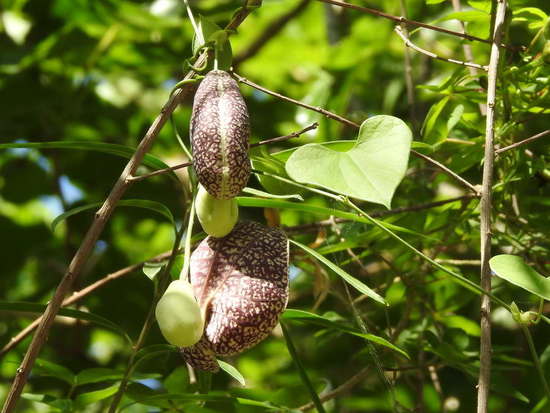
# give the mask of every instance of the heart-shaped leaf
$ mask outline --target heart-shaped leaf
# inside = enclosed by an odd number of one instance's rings
[[[550,279],[543,276],[526,264],[521,257],[513,255],[503,254],[491,258],[489,262],[490,268],[497,276],[538,296],[546,300],[550,300]]]
[[[346,152],[338,152],[318,144],[305,145],[295,151],[286,162],[286,170],[289,176],[297,182],[312,184],[355,198],[384,205],[389,209],[394,192],[406,172],[412,138],[412,133],[403,121],[395,117],[383,115],[379,115],[368,119],[361,126],[358,138],[354,146]]]

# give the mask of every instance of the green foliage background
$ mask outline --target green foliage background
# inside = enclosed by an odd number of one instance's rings
[[[3,149],[0,153],[0,298],[5,302],[47,303],[92,220],[92,211],[73,215],[52,230],[49,224],[63,211],[104,200],[125,164],[125,158],[90,149],[92,143],[111,143],[134,149],[187,68],[184,61],[192,55],[193,32],[182,2],[174,0],[139,1],[119,0],[5,0],[0,11],[0,143],[81,142],[80,149]],[[308,212],[308,205],[346,210],[333,200],[302,191],[305,207],[275,209],[290,238],[313,246],[321,254],[375,290],[390,303],[387,308],[350,290],[352,302],[340,278],[299,249],[292,247],[290,308],[313,312],[349,328],[360,329],[353,306],[370,333],[385,339],[409,354],[410,360],[385,347],[376,345],[329,325],[286,321],[297,352],[318,394],[333,390],[367,366],[369,371],[356,386],[324,405],[327,412],[474,411],[479,351],[479,297],[457,284],[372,225],[354,222],[334,223],[320,232],[307,225],[330,217]],[[405,91],[404,46],[388,20],[311,1],[254,55],[239,63],[239,58],[273,21],[298,5],[295,0],[268,0],[248,17],[231,38],[236,72],[267,88],[339,114],[359,123],[374,115],[394,115],[404,120],[413,128],[413,147],[441,162],[473,184],[480,184],[485,122],[478,106],[486,101],[486,75],[470,75],[467,69],[411,52],[416,99],[414,118]],[[61,319],[54,326],[17,411],[105,411],[132,350],[123,335],[91,322]],[[495,162],[493,255],[504,253],[519,255],[541,274],[549,274],[550,248],[548,140],[543,139],[499,156]],[[550,122],[550,68],[540,57],[546,39],[541,33],[550,10],[547,0],[511,0],[506,44],[530,46],[526,52],[507,51],[499,72],[497,142],[502,147],[548,129]],[[439,259],[458,273],[478,284],[479,266],[467,262],[479,259],[479,200],[466,198],[437,207],[389,215],[381,219],[402,229],[401,235],[431,258]],[[245,388],[223,372],[213,377],[211,394],[236,396],[294,409],[311,401],[278,328],[272,336],[253,349],[228,360],[246,378]],[[170,249],[174,240],[173,223],[148,209],[117,208],[76,286],[75,291],[119,269],[144,261]],[[496,305],[493,315],[493,381],[490,412],[534,412],[548,410],[540,403],[544,393],[522,332],[506,311]],[[274,152],[312,142],[357,139],[355,129],[242,85],[252,121],[252,142],[294,132],[317,120],[321,124],[316,131],[268,148]],[[153,296],[153,283],[138,269],[94,292],[75,307],[108,319],[135,340],[139,333]],[[140,364],[122,406],[156,393],[192,394],[195,390],[179,355],[167,351]],[[411,157],[406,175],[393,198],[392,208],[412,206],[469,194],[457,182],[421,159]],[[460,31],[457,17],[468,23],[468,33],[486,38],[490,29],[490,0],[463,1],[464,14],[454,15],[450,1],[406,0],[407,17]],[[179,181],[163,174],[134,184],[124,198],[155,200],[169,208],[179,226],[185,218],[187,174],[181,173]],[[411,34],[414,42],[442,56],[464,60],[462,44],[471,44],[476,63],[487,64],[490,46],[420,29]],[[229,401],[198,402],[181,400],[135,403],[125,411],[246,412],[268,409]],[[150,153],[170,165],[186,161],[170,125],[164,126]],[[190,3],[195,13],[224,26],[241,2],[204,0]],[[5,344],[36,315],[10,306],[0,311],[0,346]],[[495,295],[526,310],[538,308],[537,296],[495,278]],[[27,338],[0,361],[0,399],[4,398],[29,342]],[[549,325],[543,322],[530,328],[546,374],[550,380]],[[186,140],[192,100],[189,96],[175,113],[175,123]],[[372,0],[367,5],[401,16],[398,0]],[[241,217],[265,222],[263,208],[240,207]],[[166,344],[155,325],[146,344]],[[364,211],[378,213],[383,206],[359,202]],[[264,190],[259,181],[253,176],[248,186]]]

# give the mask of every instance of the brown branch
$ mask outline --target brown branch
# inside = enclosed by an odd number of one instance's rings
[[[500,45],[507,7],[506,0],[496,0],[496,5],[494,31],[489,64],[487,94],[487,106],[486,129],[483,174],[481,194],[480,228],[481,246],[481,264],[480,285],[485,292],[491,293],[491,271],[489,265],[489,260],[491,256],[491,221],[492,199],[493,168],[495,152],[494,147],[494,131],[497,77],[500,54]],[[491,355],[492,351],[490,315],[491,307],[490,297],[485,293],[481,298],[480,310],[481,314],[480,325],[481,329],[480,344],[480,366],[478,382],[477,405],[477,413],[487,413],[491,371]]]
[[[544,131],[528,138],[510,145],[503,148],[498,149],[494,152],[498,155],[504,152],[514,149],[518,147],[532,142],[550,134],[550,129],[545,131]]]
[[[146,133],[132,157],[127,164],[102,206],[96,213],[93,221],[57,288],[44,313],[31,343],[16,374],[1,413],[10,413],[14,410],[34,363],[47,339],[49,331],[66,295],[69,291],[74,281],[79,275],[89,258],[99,237],[112,214],[118,202],[131,184],[126,178],[133,176],[148,151],[164,125],[177,106],[180,100],[190,88],[184,86],[176,91],[171,95],[159,114]],[[235,30],[258,3],[256,0],[251,0],[237,12],[227,26],[226,30]],[[200,66],[206,61],[206,53],[202,53],[194,64]],[[184,80],[191,79],[195,73],[191,71],[185,75]]]
[[[274,143],[288,140],[294,138],[298,137],[303,134],[311,130],[316,129],[319,125],[316,121],[308,126],[299,131],[291,133],[291,134],[283,136],[272,138],[255,143],[251,144],[250,147],[257,147],[262,145]]]
[[[435,59],[446,62],[460,65],[485,71],[487,71],[487,66],[480,65],[475,63],[461,61],[456,59],[442,57],[434,53],[424,49],[416,45],[406,36],[401,27],[397,26],[393,29],[403,41],[407,47],[409,47],[423,54]]]
[[[323,395],[319,395],[320,402],[325,402],[333,399],[340,396],[340,395],[350,391],[350,390],[368,376],[370,367],[365,367],[341,385],[336,388],[332,391],[328,392]],[[298,410],[302,411],[306,411],[311,409],[315,407],[312,401],[311,402],[297,408]]]
[[[256,89],[285,101],[289,102],[301,107],[318,112],[329,118],[333,119],[347,125],[359,129],[360,125],[354,122],[343,117],[326,110],[320,107],[313,106],[283,95],[265,88],[241,76],[234,72],[231,74],[240,82]]]
[[[458,181],[463,185],[468,188],[477,195],[479,195],[479,191],[476,187],[444,165],[437,161],[421,153],[411,149],[411,153],[416,156],[432,164],[443,171],[448,175]]]
[[[350,120],[319,107],[312,106],[297,100],[272,91],[253,82],[233,72],[232,75],[240,82],[268,94],[280,99],[322,114],[328,118],[335,120],[347,125],[359,129],[360,125]],[[478,193],[477,189],[474,186],[445,166],[429,157],[411,149],[411,153],[416,156],[421,158],[439,168],[452,177],[456,179],[471,190],[476,194]]]
[[[281,31],[289,21],[301,14],[309,3],[310,0],[301,0],[296,6],[280,16],[269,24],[264,30],[248,47],[233,58],[233,66],[236,68],[244,61],[254,56],[259,52],[261,48]]]
[[[143,180],[148,178],[154,176],[170,172],[176,170],[184,168],[192,165],[192,162],[186,162],[184,163],[172,166],[171,167],[153,171],[153,172],[141,175],[135,176],[130,176],[125,179],[129,182],[135,182]]]
[[[493,44],[492,40],[485,39],[470,35],[466,33],[463,33],[424,23],[408,19],[402,16],[396,16],[374,9],[360,6],[336,0],[317,0],[322,2],[359,11],[388,19],[398,23],[402,23],[413,26],[420,27],[462,38],[471,41],[477,41],[488,44]],[[512,50],[524,50],[525,46],[516,47],[500,43],[499,46]]]
[[[401,213],[418,211],[433,208],[450,203],[463,200],[468,200],[476,198],[478,197],[474,194],[471,194],[444,200],[421,204],[404,207],[401,207],[390,210],[382,211],[376,211],[369,214],[372,218],[378,218]],[[311,223],[288,227],[282,227],[287,232],[305,232],[311,230],[317,230],[322,227],[327,227],[337,223],[349,222],[350,220],[342,218],[334,218]]]
[[[170,257],[171,252],[167,251],[146,261],[125,267],[107,275],[95,282],[77,292],[75,292],[64,300],[61,307],[65,307],[73,304],[82,299],[103,286],[112,281],[120,278],[131,273],[136,270],[140,269],[145,263],[152,262],[159,262]],[[36,328],[42,319],[42,317],[38,317],[30,324],[13,337],[10,340],[0,351],[0,359],[3,357],[23,340]]]

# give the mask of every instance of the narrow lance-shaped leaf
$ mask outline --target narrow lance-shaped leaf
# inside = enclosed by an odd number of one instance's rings
[[[333,271],[361,293],[366,295],[378,302],[387,305],[386,300],[378,294],[363,283],[348,273],[314,250],[294,240],[288,240],[293,244],[301,248],[319,261]]]
[[[170,210],[162,203],[156,201],[141,199],[129,199],[125,200],[119,201],[117,205],[122,206],[137,207],[151,210],[160,214],[168,219],[173,226],[174,224],[174,218]],[[100,208],[103,203],[92,203],[72,209],[58,216],[51,222],[52,232],[60,222],[71,216],[87,210]]]

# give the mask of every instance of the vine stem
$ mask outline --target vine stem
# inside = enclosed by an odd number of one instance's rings
[[[271,138],[255,143],[250,144],[250,148],[276,143],[284,141],[291,139],[296,138],[309,131],[316,129],[320,125],[316,122],[315,122],[300,130],[287,135]],[[154,176],[174,171],[180,169],[188,167],[192,165],[192,161],[187,162],[176,165],[166,168],[153,171],[153,172],[142,175],[128,177],[126,181],[130,181],[134,182],[143,180],[148,178]]]
[[[184,281],[190,281],[189,278],[190,258],[191,252],[191,238],[194,221],[195,210],[196,202],[196,194],[191,204],[190,213],[186,234],[184,249],[184,266],[182,271],[180,275],[180,279]]]
[[[493,44],[493,41],[481,38],[463,33],[424,23],[408,19],[402,16],[396,16],[374,9],[360,6],[337,0],[319,0],[319,1],[330,4],[351,9],[385,18],[398,23],[402,23],[413,26],[420,27],[458,37],[466,39],[466,40],[482,42],[488,44]],[[497,43],[497,46],[504,47],[513,50],[517,49],[515,47],[507,45],[501,43]],[[520,49],[524,49],[523,45]]]
[[[319,413],[325,413],[325,411],[317,393],[314,388],[297,353],[291,337],[285,324],[281,322],[280,325],[290,354],[292,358],[298,369],[300,375],[304,384],[307,388],[310,394],[313,403],[315,407]]]
[[[415,44],[409,39],[400,26],[395,26],[394,30],[401,39],[402,39],[406,46],[411,48],[422,54],[426,55],[431,58],[443,61],[468,67],[485,71],[487,70],[487,67],[476,63],[465,61],[461,61],[456,59],[450,58],[445,58],[425,49],[421,48]]]
[[[379,221],[375,219],[360,208],[345,196],[338,195],[304,185],[288,179],[270,173],[259,171],[253,171],[259,173],[306,190],[332,199],[356,211],[361,216],[365,218],[377,227],[399,242],[412,252],[425,260],[434,266],[456,279],[459,283],[472,291],[481,295],[485,295],[502,306],[506,309],[511,312],[511,307],[502,300],[494,295],[489,291],[485,290],[474,282],[459,274],[447,268],[423,253],[384,225]],[[550,320],[545,320],[544,316],[541,317],[548,323]]]
[[[493,39],[488,68],[487,107],[486,127],[483,172],[481,191],[480,231],[481,245],[481,268],[480,281],[481,287],[487,294],[491,293],[491,272],[489,264],[491,253],[491,220],[492,198],[493,168],[495,154],[494,147],[496,90],[500,50],[499,45],[501,41],[507,6],[506,0],[496,0],[496,4]],[[492,351],[490,314],[491,308],[491,301],[488,295],[483,295],[481,299],[480,310],[480,326],[481,330],[480,343],[480,367],[478,380],[477,407],[477,413],[487,413],[491,371],[491,355]]]
[[[2,409],[2,413],[10,413],[14,411],[34,363],[47,339],[49,331],[61,306],[75,279],[79,276],[90,257],[97,241],[118,203],[132,182],[126,179],[133,176],[148,151],[164,125],[168,120],[183,96],[188,92],[189,88],[185,87],[178,90],[170,97],[148,130],[131,158],[125,167],[102,206],[96,213],[93,221],[58,286],[44,313],[31,343],[17,371]],[[240,8],[227,25],[225,30],[234,31],[258,5],[257,0],[248,0],[244,7]],[[199,66],[206,62],[207,52],[202,52],[195,63]],[[196,73],[191,70],[185,75],[184,79],[191,79]]]
[[[155,308],[167,287],[171,278],[170,272],[172,268],[179,249],[180,244],[184,233],[184,227],[183,224],[176,234],[174,243],[169,260],[164,270],[158,279],[158,282],[152,302],[138,338],[132,349],[132,353],[130,357],[124,374],[118,389],[114,396],[108,411],[110,413],[115,413],[125,391],[131,376],[133,370],[135,358],[138,351],[142,348],[148,333],[154,321]],[[192,219],[193,208],[191,208],[189,219],[190,222]]]
[[[547,402],[550,402],[550,388],[546,379],[544,369],[541,363],[536,350],[531,334],[527,325],[521,324],[522,329],[528,343],[529,349],[533,360],[541,381],[543,385],[544,390],[546,394]]]

